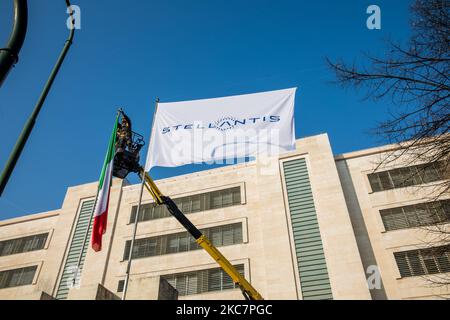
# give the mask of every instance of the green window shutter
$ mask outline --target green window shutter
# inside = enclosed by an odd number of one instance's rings
[[[422,203],[411,205],[380,210],[381,217],[386,231],[398,230],[399,229],[414,228],[424,226],[428,226],[437,224],[450,222],[450,200],[446,199],[446,200]]]
[[[74,277],[76,274],[76,269],[80,255],[81,254],[80,268],[78,272],[80,276],[83,266],[89,242],[92,229],[92,226],[89,226],[90,223],[90,219],[93,213],[93,207],[95,203],[95,199],[83,201],[78,217],[66,260],[64,264],[63,271],[56,295],[56,299],[66,299]],[[87,228],[90,227],[86,241],[84,243]]]
[[[18,238],[2,241],[0,241],[0,256],[5,256],[15,254],[43,249],[47,240],[48,233],[39,234],[25,237]]]
[[[232,279],[220,268],[215,268],[211,269],[205,269],[196,271],[179,273],[175,274],[163,275],[162,278],[168,281],[168,283],[178,290],[179,296],[183,296],[204,293],[206,292],[221,291],[237,288]],[[239,273],[244,276],[245,272],[243,263],[234,266]]]
[[[132,253],[133,259],[143,258],[168,254],[174,253],[178,253],[201,249],[201,247],[196,243],[195,239],[186,232],[181,232],[152,237],[137,239],[134,244]],[[242,227],[243,229],[242,223],[234,223],[200,230],[213,244],[213,245],[218,247],[238,244],[243,242]],[[131,240],[126,240],[123,259],[128,260],[130,252]]]
[[[402,278],[416,276],[444,273],[450,272],[450,245],[441,246],[423,249],[395,252],[394,255],[398,268]]]
[[[32,266],[21,268],[10,270],[0,271],[0,289],[28,285],[32,284],[37,268],[36,264],[35,266]]]
[[[445,161],[436,161],[438,162],[429,163],[383,171],[369,174],[368,177],[372,190],[372,192],[376,192],[393,189],[428,183],[445,179]]]
[[[229,207],[230,206],[241,205],[241,187],[234,187],[221,190],[178,198],[174,198],[173,200],[184,214],[187,214],[214,209]],[[165,206],[157,206],[153,203],[150,203],[141,205],[141,211],[139,215],[139,221],[145,221],[169,217],[172,216]],[[137,206],[133,206],[131,212],[129,223],[134,223],[136,215]]]
[[[291,216],[292,228],[301,287],[302,295],[304,300],[311,300],[332,299],[332,292],[318,224],[308,173],[308,171],[305,159],[298,159],[296,160],[284,162],[283,165],[289,207]]]

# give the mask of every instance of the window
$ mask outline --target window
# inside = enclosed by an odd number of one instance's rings
[[[442,162],[433,162],[435,163],[424,164],[402,168],[395,169],[376,173],[369,174],[368,177],[371,188],[373,192],[387,190],[421,184],[428,183],[444,179],[444,166]]]
[[[31,266],[29,267],[21,268],[10,270],[0,271],[0,289],[32,284],[37,268],[37,266]]]
[[[413,228],[417,227],[450,222],[450,199],[444,200],[426,203],[423,203],[412,205],[382,210],[380,212],[385,229],[387,231],[409,228]]]
[[[3,256],[15,254],[43,249],[47,240],[48,233],[43,233],[45,234],[40,234],[19,238],[2,241],[0,241],[0,256]]]
[[[174,199],[174,201],[180,209],[185,214],[232,206],[241,204],[241,188],[239,187],[230,188],[206,193],[183,197]],[[153,203],[142,205],[140,210],[139,221],[145,221],[163,218],[172,216],[170,213],[165,206],[157,206]],[[133,206],[130,218],[130,223],[134,223],[137,209],[137,206]]]
[[[216,191],[211,194],[212,201],[211,202],[211,207],[212,209],[219,208],[223,206],[222,198],[223,198],[222,194],[220,191]]]
[[[450,272],[450,245],[431,248],[393,253],[402,278],[404,277],[419,276],[424,275]]]
[[[117,292],[123,292],[124,290],[124,288],[125,280],[120,280],[118,283]]]
[[[196,212],[201,211],[201,197],[198,195],[196,195],[191,197],[192,202],[192,206],[190,211],[192,212]]]
[[[231,278],[220,268],[213,268],[215,269],[210,269],[161,276],[166,279],[173,287],[177,289],[179,296],[183,296],[215,291],[220,291],[237,288],[236,287]],[[244,264],[234,266],[241,275],[244,275]]]
[[[209,270],[208,274],[208,278],[207,285],[208,283],[207,291],[220,291],[222,286],[222,270],[220,269],[212,269],[214,270]]]
[[[185,252],[200,249],[200,246],[196,243],[194,238],[187,232],[177,233],[140,239],[135,240],[133,251],[133,259],[174,253]],[[235,223],[232,224],[214,227],[200,230],[216,247],[243,243],[242,228],[242,223]],[[128,260],[129,254],[130,252],[131,240],[126,241],[123,260]]]

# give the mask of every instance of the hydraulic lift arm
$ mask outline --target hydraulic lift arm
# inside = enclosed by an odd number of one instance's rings
[[[240,288],[244,296],[248,300],[263,300],[262,296],[252,286],[221,253],[191,222],[180,210],[171,198],[162,194],[152,179],[144,169],[140,167],[140,174],[141,178],[145,179],[145,186],[153,198],[156,204],[161,205],[165,205],[169,211],[183,226],[195,239],[196,241],[221,267],[231,278],[235,284]]]

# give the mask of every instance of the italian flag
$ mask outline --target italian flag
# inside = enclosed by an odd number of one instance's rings
[[[99,181],[97,197],[94,212],[94,220],[92,232],[92,249],[97,252],[101,250],[102,246],[102,236],[106,231],[108,208],[113,169],[113,164],[115,153],[116,135],[118,123],[118,116],[117,116],[112,134],[110,138],[107,152],[101,173]]]

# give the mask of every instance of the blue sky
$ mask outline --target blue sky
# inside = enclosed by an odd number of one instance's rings
[[[156,97],[165,102],[216,97],[280,89],[297,86],[295,114],[297,137],[328,132],[335,154],[371,147],[379,144],[378,139],[368,134],[369,130],[388,116],[389,101],[379,103],[363,100],[363,93],[342,89],[330,83],[333,76],[324,63],[325,57],[346,59],[351,62],[365,52],[384,54],[386,38],[407,41],[409,33],[409,0],[286,1],[269,1],[165,0],[153,1],[131,0],[79,0],[72,3],[81,7],[81,30],[77,30],[73,45],[48,97],[20,160],[0,201],[0,220],[55,209],[61,206],[67,187],[97,180],[117,108],[122,106],[132,120],[134,130],[147,137]],[[65,4],[63,0],[29,1],[29,21],[27,38],[20,54],[20,61],[0,90],[0,135],[2,139],[0,161],[2,167],[35,103],[67,37]],[[0,1],[0,47],[6,43],[11,29],[13,1]],[[366,25],[366,8],[373,3],[379,5],[382,12],[382,30],[367,30]],[[194,165],[177,168],[157,168],[151,171],[155,179],[211,168],[206,166]]]

